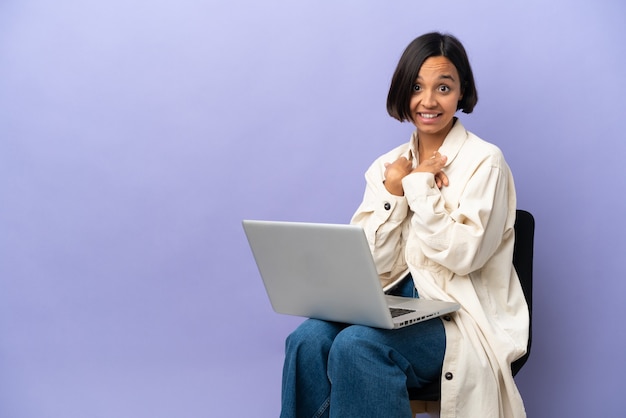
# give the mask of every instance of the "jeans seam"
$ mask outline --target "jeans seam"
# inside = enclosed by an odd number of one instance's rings
[[[313,417],[314,418],[320,418],[325,412],[328,408],[330,403],[330,397],[327,397]]]

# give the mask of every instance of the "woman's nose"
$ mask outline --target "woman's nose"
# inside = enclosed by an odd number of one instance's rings
[[[423,95],[422,96],[422,105],[426,107],[435,107],[436,105],[436,101],[435,94],[432,92],[428,91],[424,91]]]

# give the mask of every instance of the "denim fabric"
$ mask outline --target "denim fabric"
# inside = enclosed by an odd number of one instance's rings
[[[348,418],[352,417],[367,418],[407,418],[411,416],[407,386],[419,388],[440,378],[445,348],[445,331],[440,319],[436,318],[397,330],[385,330],[356,325],[348,325],[312,319],[306,320],[287,338],[285,363],[283,371],[282,404],[281,418],[311,418],[315,417]],[[394,294],[413,295],[412,279],[395,289]]]
[[[387,294],[397,296],[401,296],[413,298],[418,298],[419,296],[417,290],[414,285],[411,274],[409,274],[395,286],[386,292]]]

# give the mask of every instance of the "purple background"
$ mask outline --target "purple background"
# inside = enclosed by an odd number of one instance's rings
[[[416,36],[430,30],[450,31],[465,43],[476,75],[480,101],[473,115],[460,115],[467,128],[502,148],[515,174],[519,205],[536,216],[534,347],[529,361],[517,378],[530,417],[619,417],[626,408],[624,388],[626,340],[623,258],[625,253],[624,134],[626,83],[626,7],[621,0],[578,1],[355,1],[57,0],[2,0],[0,14],[0,416],[14,418],[277,417],[279,406],[283,338],[300,320],[272,312],[240,226],[243,217],[347,223],[364,192],[363,172],[376,156],[407,140],[413,128],[387,117],[384,103],[391,74],[404,47]]]

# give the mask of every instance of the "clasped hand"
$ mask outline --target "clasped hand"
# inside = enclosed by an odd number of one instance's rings
[[[441,189],[444,186],[448,186],[449,183],[448,178],[442,170],[448,158],[440,154],[436,150],[431,157],[422,161],[416,168],[412,168],[412,162],[404,157],[400,157],[395,161],[391,163],[385,163],[385,188],[392,194],[400,196],[404,195],[402,183],[402,179],[409,174],[419,172],[431,172],[434,176],[437,187]]]

